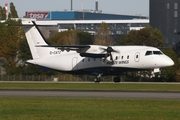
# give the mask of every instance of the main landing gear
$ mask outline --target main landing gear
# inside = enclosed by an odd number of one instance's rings
[[[114,77],[113,81],[116,83],[119,83],[121,80],[119,76],[115,77]]]
[[[102,74],[98,74],[94,79],[95,84],[96,83],[98,83],[102,80],[100,79],[103,73]]]
[[[94,78],[94,82],[97,83],[99,83],[101,80],[101,75],[103,74],[99,74],[98,76]],[[118,76],[113,78],[113,82],[118,83],[121,81],[121,78]]]
[[[94,81],[95,83],[99,83],[100,82],[100,78],[96,77],[95,76]]]

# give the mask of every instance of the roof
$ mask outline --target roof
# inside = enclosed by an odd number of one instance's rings
[[[26,17],[38,19],[55,20],[124,20],[141,19],[147,19],[147,17],[143,16],[126,15],[115,14],[111,14],[98,12],[92,12],[88,11],[90,12],[82,11],[38,11],[30,12],[32,11],[27,11],[26,13]]]
[[[36,21],[36,24],[41,25],[51,25],[66,24],[99,24],[103,22],[108,23],[106,24],[111,23],[149,23],[149,19],[137,19],[133,20],[43,20],[39,21],[41,20]]]

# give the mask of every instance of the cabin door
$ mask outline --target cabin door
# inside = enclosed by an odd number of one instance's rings
[[[72,60],[72,70],[77,70],[78,68],[77,61],[78,63],[78,58],[76,57],[75,56]]]

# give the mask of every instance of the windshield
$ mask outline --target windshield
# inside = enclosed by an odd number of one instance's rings
[[[153,51],[153,54],[157,55],[161,55],[164,54],[160,51]]]
[[[148,55],[152,55],[152,51],[147,51],[145,55],[147,56]]]
[[[164,54],[160,51],[146,51],[145,56],[152,55],[161,55]]]

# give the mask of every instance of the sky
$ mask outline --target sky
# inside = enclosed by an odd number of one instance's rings
[[[149,16],[149,0],[98,0],[98,9],[103,11],[101,12],[106,13],[121,14],[125,15],[134,15]],[[4,7],[6,2],[7,3],[13,2],[16,8],[19,17],[23,17],[24,16],[26,11],[59,11],[70,10],[71,8],[71,0],[0,0],[0,6]],[[86,9],[95,10],[95,1],[97,0],[73,0],[73,10],[79,10]]]

